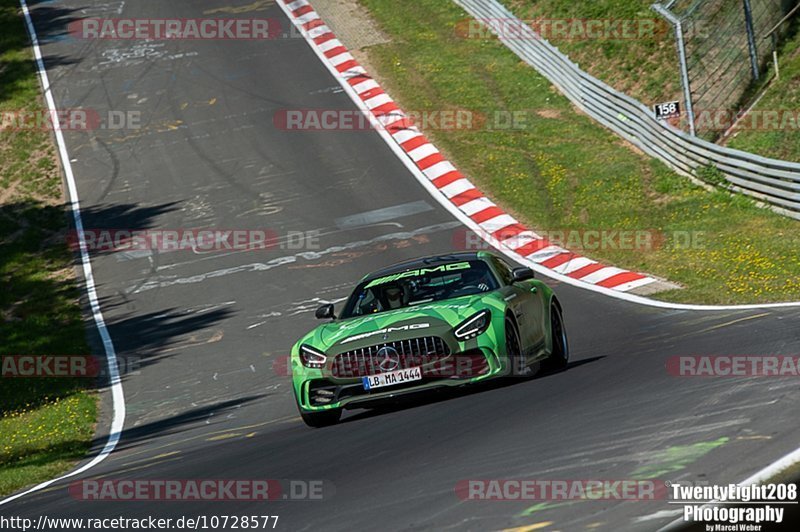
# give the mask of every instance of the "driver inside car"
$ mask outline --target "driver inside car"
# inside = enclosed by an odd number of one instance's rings
[[[384,289],[384,296],[386,303],[386,310],[392,310],[402,308],[408,305],[408,298],[404,287],[400,285],[392,285]]]

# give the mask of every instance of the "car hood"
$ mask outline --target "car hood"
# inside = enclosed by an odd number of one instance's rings
[[[450,333],[455,326],[482,309],[489,307],[502,308],[503,299],[496,291],[487,294],[468,296],[423,304],[393,311],[388,311],[355,318],[339,320],[318,327],[299,341],[331,354],[335,354],[387,342],[427,336],[444,336]]]

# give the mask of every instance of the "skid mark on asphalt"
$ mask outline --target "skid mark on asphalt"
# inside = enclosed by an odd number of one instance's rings
[[[316,251],[308,251],[276,258],[266,262],[259,262],[222,269],[188,277],[170,277],[160,276],[161,279],[149,280],[139,285],[144,279],[135,280],[125,293],[139,293],[155,289],[171,287],[177,285],[183,285],[200,283],[211,279],[244,273],[251,273],[268,271],[279,267],[297,263],[299,259],[314,260],[333,254],[396,240],[408,240],[423,235],[448,230],[458,226],[460,222],[449,222],[404,232],[398,232],[384,235],[371,239],[357,241],[330,247],[324,250]]]
[[[113,136],[107,139],[109,143],[126,143],[133,140],[137,140],[149,135],[154,135],[174,132],[186,127],[182,120],[168,119],[150,123],[146,126],[140,128],[131,133],[121,136]]]
[[[748,316],[723,323],[716,325],[697,331],[697,334],[708,332],[737,324],[743,322],[764,317],[772,315],[770,312],[763,313],[751,316]]]
[[[164,271],[209,260],[214,260],[221,258],[244,253],[250,253],[260,250],[248,249],[240,249],[220,253],[216,252],[211,253],[195,252],[195,254],[201,257],[193,260],[161,265],[156,268],[156,271]],[[333,235],[344,233],[348,231],[339,229],[331,230],[328,228],[318,228],[306,231],[306,234],[311,235],[315,238],[319,239]],[[273,249],[282,249],[292,242],[294,236],[288,235],[267,242]],[[262,214],[267,215],[282,211],[284,207],[268,207],[263,210]],[[389,226],[403,228],[402,224],[396,223],[380,223],[369,227]],[[426,237],[418,237],[416,243],[427,242],[423,240]],[[397,244],[397,246],[406,247],[406,244]]]
[[[116,476],[121,474],[125,474],[165,464],[165,463],[174,462],[182,459],[182,457],[177,456],[173,457],[154,461],[137,466],[123,468],[106,473],[92,476],[93,479],[99,479],[108,478],[113,475]]]
[[[243,373],[256,373],[256,369],[254,365],[250,364],[247,368],[245,368],[224,373],[215,372],[212,377],[212,380],[216,381],[219,380],[219,377],[224,377],[236,374]]]
[[[337,253],[330,259],[322,262],[289,266],[289,270],[305,269],[328,268],[334,268],[353,263],[355,260],[370,256],[380,255],[392,249],[405,249],[414,246],[429,244],[430,240],[424,235],[405,240],[400,240],[390,244],[383,244],[375,246],[368,250]]]
[[[342,229],[351,229],[371,225],[378,223],[432,211],[435,209],[432,206],[423,200],[365,212],[335,219],[333,224]]]
[[[725,436],[714,440],[698,442],[692,444],[669,447],[665,449],[637,454],[638,459],[649,463],[640,466],[626,477],[633,480],[663,480],[666,475],[683,470],[712,451],[728,443],[731,439]],[[578,499],[566,501],[552,502],[548,501],[538,502],[519,513],[516,517],[528,517],[534,514],[578,503],[592,502],[594,499]],[[617,464],[620,460],[620,456],[609,461]],[[613,511],[614,504],[601,512]],[[596,465],[602,462],[609,462],[607,459],[594,462]]]
[[[726,444],[731,440],[727,437],[721,437],[715,440],[680,446],[674,446],[661,451],[651,452],[649,458],[652,463],[641,466],[632,473],[631,478],[636,479],[648,479],[659,478],[684,469],[713,450]]]
[[[199,52],[169,53],[166,49],[164,43],[146,43],[142,44],[135,44],[128,47],[116,48],[112,48],[105,50],[101,53],[103,60],[90,68],[89,71],[93,71],[108,70],[109,68],[124,67],[131,67],[154,61],[174,61],[199,56]]]
[[[573,505],[583,501],[577,500],[575,501],[567,501],[554,503],[552,502],[540,502],[531,506],[527,508],[523,511],[518,514],[518,517],[527,517],[536,513],[556,508]]]
[[[280,312],[271,312],[264,314],[258,315],[257,318],[267,318],[278,317],[282,315]],[[248,330],[259,327],[267,323],[268,323],[269,319],[265,321],[262,321],[251,324],[246,327],[246,330]]]
[[[209,338],[203,338],[196,334],[190,335],[188,339],[179,343],[174,346],[160,349],[160,354],[164,354],[195,347],[208,344],[216,343],[222,340],[224,336],[224,331],[220,329],[212,332]]]
[[[663,324],[659,321],[655,322],[651,328],[656,333],[651,335],[638,337],[636,339],[639,344],[646,344],[651,342],[664,341],[673,342],[677,339],[685,338],[707,330],[711,330],[718,325],[720,320],[736,317],[737,321],[744,314],[750,311],[741,311],[722,313],[715,313],[699,314],[695,312],[677,311],[674,313],[669,313],[664,316],[670,325],[677,329],[687,329],[686,333],[676,335],[671,328],[670,332],[662,332]],[[677,316],[682,314],[685,315],[685,319],[678,319]],[[694,330],[700,326],[704,326],[708,327],[701,330]],[[748,319],[752,316],[744,316]]]
[[[263,321],[260,321],[247,326],[247,330],[253,329],[261,326],[272,320],[269,319],[283,316],[290,317],[314,311],[320,306],[326,304],[335,304],[340,303],[346,300],[347,296],[328,299],[317,297],[293,303],[286,309],[281,311],[275,310],[270,312],[257,315],[254,319],[260,319],[267,318]]]
[[[147,462],[175,456],[181,453],[181,451],[170,451],[172,452],[162,453],[155,456],[141,459],[122,464],[124,466],[130,466],[144,462]]]
[[[263,250],[257,249],[246,248],[223,252],[205,252],[192,249],[193,254],[201,257],[190,261],[176,262],[169,264],[164,264],[157,267],[156,271],[172,270],[176,268],[209,260],[214,260],[224,257]],[[302,237],[320,239],[324,237],[345,233],[349,230],[342,229],[318,228],[304,231],[308,237]],[[287,249],[290,244],[294,245],[298,237],[290,234],[285,236],[268,241],[270,249]],[[265,204],[258,208],[263,216],[281,212],[283,208],[276,205],[269,205]],[[382,226],[403,228],[402,224],[394,222],[385,222],[368,226],[375,228]],[[147,250],[128,256],[128,260],[151,256],[151,252]],[[429,242],[424,235],[414,239],[417,244]],[[397,249],[411,245],[408,241],[395,244]],[[161,255],[175,252],[180,250],[160,251]]]
[[[250,424],[237,427],[231,427],[219,430],[206,432],[193,436],[176,440],[165,444],[138,451],[129,452],[124,450],[112,456],[109,462],[119,461],[130,457],[161,450],[185,444],[189,442],[205,439],[214,435],[227,433],[233,431],[244,431],[282,423],[301,420],[300,416],[288,416],[278,419],[254,424]]]
[[[654,460],[654,454],[662,451],[643,451],[631,453],[623,451],[630,448],[638,442],[647,442],[653,439],[652,433],[648,432],[647,434],[621,439],[617,443],[601,447],[595,446],[589,448],[585,451],[559,456],[559,461],[567,463],[525,473],[531,477],[549,475],[553,473],[583,468],[582,461],[591,458],[594,465],[616,465],[622,462],[646,462]],[[733,427],[744,425],[750,422],[749,418],[734,419],[687,428],[683,431],[677,430],[666,433],[659,433],[659,439],[665,439],[673,437],[684,437],[707,432],[718,432],[722,430],[729,430]],[[604,453],[608,453],[621,450],[624,454],[614,454],[606,458],[596,458]]]
[[[118,15],[122,14],[126,3],[124,0],[121,0],[116,2],[102,3],[95,4],[91,6],[82,8],[77,11],[84,15],[95,15],[97,14],[106,15],[110,13],[114,13]]]
[[[165,133],[172,133],[180,131],[184,133],[189,129],[189,125],[185,124],[182,120],[175,118],[170,118],[151,123],[138,129],[131,133],[123,136],[111,137],[108,141],[115,142],[123,142],[135,139],[141,140],[149,136]],[[269,114],[273,112],[270,108],[256,108],[243,113],[234,113],[202,120],[197,119],[191,121],[191,128],[197,130],[200,126],[215,125],[222,123],[237,123],[246,118],[254,119],[257,114]],[[154,144],[137,146],[143,149],[179,144],[184,145],[187,139],[197,140],[204,139],[211,139],[217,136],[223,136],[229,133],[252,128],[252,125],[241,125],[227,128],[218,127],[213,133],[198,134],[187,137],[183,135],[170,142],[165,139],[158,139]]]

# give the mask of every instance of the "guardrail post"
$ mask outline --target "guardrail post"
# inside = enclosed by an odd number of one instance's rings
[[[748,44],[753,80],[759,80],[759,71],[757,50],[753,25],[752,10],[750,0],[743,0],[743,5],[745,17],[745,22],[748,40]]]
[[[688,69],[683,28],[680,19],[667,9],[659,4],[654,4],[650,7],[661,15],[673,25],[675,31],[675,35],[678,52],[681,78],[689,128],[689,132],[692,136],[696,136],[695,127],[695,119],[693,107],[690,83],[688,73]]]

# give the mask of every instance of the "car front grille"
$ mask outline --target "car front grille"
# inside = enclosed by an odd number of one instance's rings
[[[360,377],[414,367],[423,367],[440,361],[450,356],[450,349],[441,337],[429,336],[400,341],[388,342],[346,352],[336,356],[332,368],[333,377],[346,378]],[[387,362],[386,352],[378,352],[385,347],[394,349],[397,354],[396,358]]]

